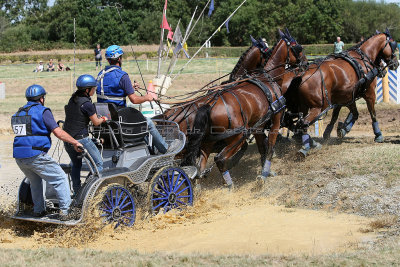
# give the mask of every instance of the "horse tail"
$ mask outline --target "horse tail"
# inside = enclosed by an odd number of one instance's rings
[[[293,111],[292,108],[296,108],[295,106],[297,102],[297,97],[296,97],[298,90],[298,89],[302,82],[302,77],[300,76],[298,77],[293,78],[287,90],[284,95],[284,96],[286,99],[286,103],[289,109]]]
[[[210,116],[211,106],[208,104],[202,106],[197,110],[192,130],[188,135],[188,142],[186,146],[186,155],[183,157],[185,158],[182,164],[183,166],[192,165],[196,165],[196,159],[200,154],[200,148],[203,140],[209,127],[211,121]]]

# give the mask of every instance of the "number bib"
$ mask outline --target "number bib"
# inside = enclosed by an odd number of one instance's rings
[[[16,136],[23,136],[32,135],[31,122],[31,116],[29,115],[25,115],[27,116],[16,116],[12,117],[11,122],[13,131]]]

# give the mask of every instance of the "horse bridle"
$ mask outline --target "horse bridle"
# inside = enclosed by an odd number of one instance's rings
[[[383,56],[382,54],[387,45],[388,45],[391,47],[392,53],[391,58],[387,64],[388,67],[395,64],[394,60],[396,59],[395,52],[395,51],[397,47],[397,43],[388,33],[384,33],[386,36],[386,41],[385,45],[380,53],[380,55],[378,58],[379,60],[383,60]]]

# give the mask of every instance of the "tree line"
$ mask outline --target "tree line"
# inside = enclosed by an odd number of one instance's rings
[[[82,48],[94,47],[96,43],[101,43],[103,47],[113,44],[159,44],[162,9],[166,0],[56,0],[51,7],[47,5],[47,0],[3,0],[0,4],[0,51],[7,52],[35,49],[72,48],[74,41],[74,17],[76,21],[76,34],[75,39],[78,46]],[[224,25],[211,41],[214,46],[246,46],[250,44],[249,35],[266,38],[272,45],[277,39],[277,29],[287,27],[300,44],[318,44],[333,43],[338,35],[346,43],[358,42],[362,36],[367,37],[377,30],[383,31],[387,26],[395,39],[400,38],[400,7],[396,4],[386,4],[382,1],[322,0],[248,0],[244,5],[229,21],[229,33]],[[197,46],[202,44],[232,12],[243,0],[214,0],[214,11],[208,17],[208,6],[188,40],[188,46]],[[197,5],[198,7],[197,17],[208,0],[168,0],[167,20],[174,30],[180,19],[180,29],[184,32]]]

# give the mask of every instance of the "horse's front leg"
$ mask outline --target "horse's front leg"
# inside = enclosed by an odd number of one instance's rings
[[[372,122],[372,126],[375,136],[374,141],[378,143],[382,143],[384,140],[384,138],[379,126],[376,116],[375,105],[376,97],[375,90],[370,88],[373,86],[370,86],[367,91],[364,97],[366,101],[367,105],[371,118]]]
[[[338,118],[341,108],[341,106],[336,106],[333,110],[333,111],[330,123],[327,126],[323,134],[323,138],[326,140],[330,138],[331,133]]]
[[[354,103],[347,107],[351,110],[350,111],[344,123],[339,123],[337,130],[337,134],[339,138],[343,138],[347,133],[349,133],[354,124],[358,118],[359,114],[356,105],[355,101]]]
[[[321,144],[320,144],[312,139],[310,135],[308,134],[308,130],[310,122],[314,121],[321,112],[321,108],[311,108],[308,115],[300,122],[299,130],[302,131],[302,148],[298,151],[298,155],[302,158],[305,158],[309,153],[311,149],[317,149],[317,150],[321,148]]]
[[[283,112],[279,112],[272,117],[272,126],[268,135],[268,142],[265,143],[266,148],[267,152],[266,157],[261,174],[256,178],[263,180],[264,182],[267,178],[267,177],[271,175],[271,161],[274,153],[274,149],[276,142],[277,137],[279,133],[281,117],[282,117]]]

